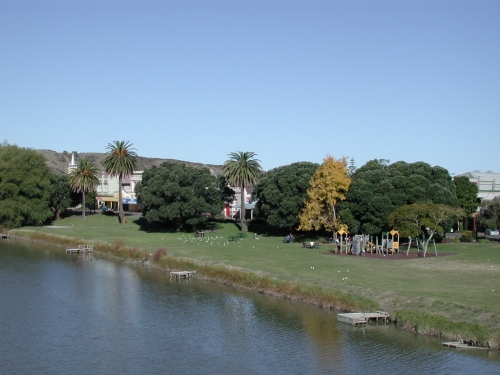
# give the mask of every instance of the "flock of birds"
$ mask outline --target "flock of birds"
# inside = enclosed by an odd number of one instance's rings
[[[186,243],[190,242],[199,244],[204,242],[213,246],[216,242],[219,246],[222,242],[223,247],[224,246],[232,244],[229,240],[221,236],[209,236],[195,237],[192,235],[183,235],[178,237],[177,236],[177,240],[182,241],[182,243]],[[342,278],[342,282],[348,280],[348,276]],[[315,266],[309,267],[313,270],[315,270]],[[342,272],[339,269],[338,273]],[[350,270],[345,271],[348,273]],[[255,246],[252,247],[255,248]],[[232,242],[235,243],[237,242]]]

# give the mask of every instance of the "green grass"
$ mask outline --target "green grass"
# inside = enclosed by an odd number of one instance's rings
[[[268,288],[277,294],[307,293],[307,287],[313,299],[317,294],[345,296],[360,296],[359,306],[370,306],[369,300],[376,301],[380,308],[393,312],[400,310],[413,310],[441,316],[456,322],[464,321],[486,327],[490,332],[497,332],[500,325],[500,245],[496,243],[458,243],[438,245],[438,252],[453,252],[457,255],[414,259],[401,261],[325,254],[334,246],[322,244],[320,249],[304,249],[300,243],[285,244],[282,237],[267,237],[260,235],[258,240],[253,240],[253,233],[235,243],[227,243],[227,237],[238,233],[238,228],[232,224],[223,224],[216,233],[207,233],[204,238],[196,238],[194,233],[162,233],[141,231],[136,219],[128,218],[127,224],[119,225],[117,216],[93,215],[83,221],[77,216],[56,221],[54,225],[66,228],[27,227],[15,232],[32,231],[82,239],[86,242],[103,242],[111,244],[122,241],[124,245],[151,253],[163,248],[171,259],[199,266],[211,266],[204,270],[206,276],[223,280],[227,277],[235,283],[258,289]],[[247,280],[238,280],[236,276],[228,277],[228,270],[235,270],[240,274],[244,273]],[[300,291],[294,290],[299,286],[304,289]],[[136,260],[141,257],[141,253],[135,256]],[[272,279],[273,289],[268,285]],[[251,279],[258,275],[258,281]]]

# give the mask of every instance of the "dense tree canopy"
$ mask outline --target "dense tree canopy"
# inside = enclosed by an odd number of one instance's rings
[[[40,154],[33,150],[19,147],[4,143],[0,145],[0,227],[13,228],[28,225],[41,225],[53,215],[50,209],[51,184],[50,179],[51,174],[46,164],[45,159]]]
[[[273,169],[262,175],[259,182],[254,189],[253,196],[257,198],[256,209],[256,214],[264,218],[269,225],[290,231],[299,226],[298,214],[304,207],[304,202],[307,197],[307,190],[310,186],[310,181],[314,173],[320,165],[308,162],[298,162],[289,165],[280,167]]]
[[[138,197],[143,215],[149,223],[160,224],[169,228],[185,230],[201,227],[206,223],[208,214],[212,216],[220,213],[223,206],[218,188],[219,182],[217,178],[211,175],[209,169],[191,167],[178,163],[164,163],[157,167],[156,166],[144,171],[142,181],[135,189]]]
[[[232,202],[235,198],[235,192],[229,185],[227,179],[223,176],[219,176],[218,179],[218,189],[222,203],[228,203]]]
[[[253,185],[257,182],[262,169],[259,160],[255,159],[256,153],[252,152],[245,152],[239,151],[237,152],[232,152],[228,154],[229,158],[223,165],[223,173],[230,185],[240,187],[241,191],[240,199],[241,209],[240,215],[241,221],[242,231],[246,231],[245,204],[245,187]]]
[[[477,209],[479,205],[477,196],[478,194],[478,186],[470,181],[467,177],[463,176],[453,178],[456,186],[456,193],[458,205],[461,209],[462,208],[467,216],[471,216]]]
[[[324,160],[322,165],[316,170],[310,181],[310,187],[307,191],[308,197],[305,202],[305,206],[299,214],[299,218],[300,224],[298,230],[318,230],[323,229],[334,233],[340,229],[345,229],[338,212],[338,203],[346,198],[346,194],[350,186],[351,180],[348,176],[348,171],[346,159],[342,158],[337,160],[328,155]]]
[[[55,214],[55,218],[59,219],[61,215],[65,213],[67,208],[74,206],[78,204],[77,199],[75,199],[78,195],[72,192],[69,181],[68,175],[66,174],[57,175],[53,174],[51,177],[51,182],[52,190],[50,202],[50,206]]]
[[[103,165],[106,172],[112,176],[118,176],[119,180],[119,200],[118,202],[120,222],[123,223],[125,215],[123,210],[122,191],[122,180],[124,176],[132,174],[137,166],[137,155],[132,147],[133,144],[127,141],[115,141],[108,144],[106,148],[108,151],[105,155]]]
[[[384,229],[388,229],[387,220],[390,214],[397,208],[406,205],[417,203],[429,203],[444,204],[453,207],[457,207],[455,185],[447,170],[438,166],[432,167],[426,163],[420,162],[409,164],[401,161],[389,165],[387,160],[373,160],[356,170],[352,177],[352,183],[348,192],[346,201],[341,204],[340,213],[352,231],[376,235]]]

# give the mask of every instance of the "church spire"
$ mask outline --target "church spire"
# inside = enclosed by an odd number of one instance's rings
[[[72,170],[76,168],[75,158],[74,153],[72,153],[71,160],[68,167],[68,174],[71,173]]]

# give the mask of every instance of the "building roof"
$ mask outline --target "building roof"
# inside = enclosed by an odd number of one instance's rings
[[[472,172],[468,172],[455,176],[458,177],[465,176],[465,177],[487,181],[491,181],[496,180],[500,182],[500,173],[497,173],[491,170],[489,170],[486,172],[482,172],[478,170],[476,170]]]

